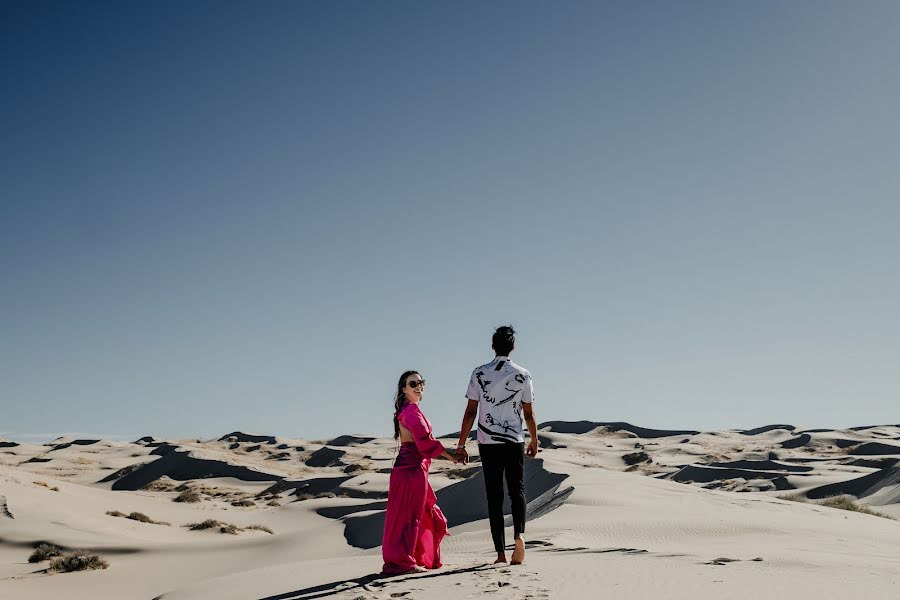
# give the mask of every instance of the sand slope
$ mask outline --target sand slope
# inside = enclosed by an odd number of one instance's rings
[[[305,598],[465,598],[488,594],[495,598],[752,598],[773,594],[799,598],[895,598],[900,587],[900,522],[781,498],[816,499],[843,493],[884,513],[900,517],[900,426],[870,426],[839,431],[779,425],[732,431],[651,430],[623,423],[553,422],[541,426],[542,453],[526,467],[529,510],[527,563],[520,567],[496,567],[485,564],[492,554],[477,456],[468,468],[435,460],[431,479],[453,528],[444,545],[445,568],[427,574],[380,579],[380,536],[389,472],[395,449],[393,441],[352,434],[318,442],[236,432],[211,440],[155,440],[149,436],[131,443],[100,440],[59,440],[40,446],[0,441],[0,598],[122,598],[287,600]],[[43,574],[46,564],[28,564],[31,548],[40,541],[98,552],[111,564],[108,570],[60,575]],[[213,519],[243,527],[259,523],[273,531],[248,530],[232,535],[213,530],[192,531],[182,525]],[[105,514],[112,510],[141,513],[170,525],[148,524]],[[173,502],[185,489],[197,492],[199,503]]]

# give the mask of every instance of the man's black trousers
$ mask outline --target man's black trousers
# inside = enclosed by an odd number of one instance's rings
[[[503,506],[503,481],[505,477],[510,500],[515,536],[525,532],[526,501],[523,477],[524,455],[524,443],[505,442],[494,444],[479,444],[479,448],[487,497],[490,526],[495,547],[498,553],[505,552],[505,540]]]

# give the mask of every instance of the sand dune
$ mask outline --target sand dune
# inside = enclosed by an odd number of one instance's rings
[[[887,467],[867,475],[846,481],[817,487],[806,492],[806,497],[816,499],[824,498],[841,495],[850,495],[860,499],[867,499],[867,504],[876,506],[900,503],[900,467]]]
[[[333,449],[326,446],[315,451],[305,462],[306,466],[316,467],[347,466],[340,460],[346,453],[345,451]]]
[[[862,455],[871,456],[875,455],[879,456],[884,455],[900,455],[900,445],[889,444],[873,442],[860,444],[850,450],[848,454],[855,455]]]
[[[180,481],[200,479],[229,477],[245,481],[271,481],[281,479],[280,475],[233,463],[225,459],[218,459],[205,456],[197,451],[176,451],[170,452],[115,481],[112,490],[138,490],[163,476]]]
[[[336,446],[361,445],[377,439],[372,437],[355,436],[349,435],[342,435],[327,442],[327,446]]]
[[[900,518],[900,426],[880,426],[835,430],[776,425],[729,431],[655,430],[619,422],[552,422],[540,425],[541,455],[526,463],[529,550],[526,565],[516,568],[487,566],[491,551],[478,455],[468,467],[435,460],[431,478],[452,530],[444,545],[445,569],[421,575],[382,579],[375,575],[381,564],[379,546],[390,466],[396,448],[393,440],[350,434],[319,442],[235,432],[210,440],[157,440],[149,436],[130,442],[62,439],[43,446],[0,441],[0,598],[32,599],[65,596],[68,600],[118,598],[291,600],[324,597],[342,599],[497,597],[501,598],[691,598],[757,598],[766,589],[797,598],[893,598],[900,587],[900,562],[896,558],[900,522],[816,505],[836,493]],[[28,564],[28,553],[40,541],[67,549],[84,548],[101,554],[111,565],[104,571],[47,576],[44,564]],[[189,530],[185,525],[211,519],[234,526],[234,533]],[[144,514],[157,524],[108,515],[109,511]],[[184,491],[193,491],[196,502],[173,502]],[[787,492],[810,503],[782,500]]]
[[[602,427],[610,432],[625,431],[632,433],[636,437],[648,439],[681,435],[695,435],[700,432],[689,430],[663,430],[649,429],[632,425],[625,422],[602,422],[580,421],[576,422],[560,421],[550,421],[541,424],[540,429],[557,433],[574,434],[585,434]]]
[[[793,431],[796,429],[793,425],[778,424],[774,425],[769,425],[739,432],[748,436],[754,436],[778,430]]]
[[[218,439],[221,441],[244,443],[248,442],[253,443],[278,444],[278,440],[273,436],[248,434],[243,432],[236,431],[225,435]]]

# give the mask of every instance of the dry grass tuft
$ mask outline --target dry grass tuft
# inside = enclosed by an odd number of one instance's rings
[[[171,482],[163,480],[157,480],[152,482],[151,482],[141,488],[141,489],[145,491],[156,492],[170,492],[175,490],[175,486]]]
[[[145,514],[138,512],[132,512],[127,515],[119,511],[107,511],[106,514],[115,517],[122,517],[127,519],[149,524],[163,525],[167,526],[171,525],[170,523],[161,521],[155,521]]]
[[[105,569],[109,567],[108,563],[97,555],[90,554],[86,551],[82,550],[77,550],[73,552],[59,557],[52,560],[48,569],[49,572],[58,573],[63,573],[79,571]]]
[[[252,525],[245,527],[239,527],[233,524],[225,523],[212,519],[208,519],[203,522],[183,525],[193,531],[198,531],[218,528],[220,533],[235,535],[242,531],[255,530],[264,531],[271,534],[275,533],[269,528],[262,525]]]
[[[128,519],[145,523],[155,523],[150,517],[143,513],[137,512],[133,512],[124,517]]]
[[[193,503],[200,502],[202,498],[200,493],[193,489],[187,489],[189,490],[182,491],[177,497],[173,498],[173,502],[186,503]]]
[[[820,503],[823,506],[856,512],[894,520],[890,515],[874,511],[863,505],[857,503],[850,497],[845,495],[827,498]]]
[[[245,530],[256,530],[264,532],[275,535],[272,529],[266,526],[257,524],[253,524],[243,528]]]
[[[825,507],[851,511],[893,520],[897,520],[889,515],[875,511],[854,501],[853,497],[848,495],[841,495],[828,497],[819,502],[807,498],[803,493],[796,493],[780,496],[778,497],[783,500],[821,505]]]
[[[33,563],[41,562],[49,559],[63,555],[59,547],[51,544],[40,544],[29,557],[28,562]]]
[[[804,494],[800,493],[794,493],[792,494],[781,495],[777,498],[788,501],[807,503],[810,503],[810,500],[806,498]]]
[[[208,519],[202,522],[184,525],[191,530],[195,531],[200,530],[204,530],[214,528],[224,524],[216,520],[212,519]]]
[[[338,496],[332,492],[324,492],[322,493],[313,494],[305,493],[301,493],[296,495],[297,501],[303,501],[311,499],[324,498],[334,498]]]

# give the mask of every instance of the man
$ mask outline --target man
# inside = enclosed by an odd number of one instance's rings
[[[524,562],[525,550],[524,540],[526,503],[523,477],[524,455],[523,416],[530,435],[527,455],[534,458],[538,451],[537,429],[532,408],[533,390],[531,375],[527,370],[510,361],[509,357],[515,346],[515,331],[510,325],[496,328],[492,338],[492,347],[496,356],[492,361],[475,369],[470,379],[467,393],[468,403],[462,423],[457,453],[465,462],[468,457],[465,446],[477,415],[478,418],[477,439],[484,477],[490,524],[494,545],[498,555],[495,563],[506,563],[503,505],[503,481],[505,476],[512,509],[515,545],[510,564],[516,565]]]

